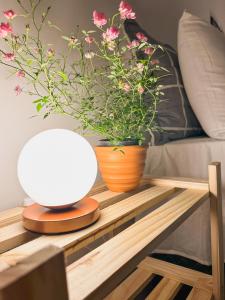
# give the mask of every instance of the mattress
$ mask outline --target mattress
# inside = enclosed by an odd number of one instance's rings
[[[219,161],[222,165],[222,181],[223,203],[223,213],[224,233],[225,231],[225,177],[225,141],[204,137],[199,138],[193,138],[176,141],[160,146],[151,146],[148,150],[146,163],[145,174],[150,174],[154,176],[171,176],[192,177],[206,179],[208,178],[208,164],[214,161]],[[210,233],[209,201],[207,201],[172,234],[161,244],[155,252],[162,253],[178,254],[188,258],[193,259],[199,262],[207,265],[211,264]]]

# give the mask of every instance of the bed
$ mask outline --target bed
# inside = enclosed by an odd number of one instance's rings
[[[173,142],[160,146],[153,146],[149,148],[147,156],[145,174],[152,174],[155,176],[177,176],[186,177],[207,178],[207,167],[210,162],[215,161],[220,161],[222,165],[222,181],[223,199],[225,199],[225,141],[212,139],[207,137],[195,138],[185,139]],[[178,229],[155,251],[158,253],[164,253],[177,254],[194,260],[207,265],[211,264],[210,241],[209,205],[206,202],[205,205],[200,208]],[[223,207],[224,227],[225,229],[225,207]],[[199,227],[199,231],[195,229]]]
[[[150,146],[148,151],[146,163],[145,173],[155,176],[177,176],[186,177],[207,178],[207,167],[210,162],[215,161],[221,162],[222,168],[222,183],[223,205],[223,214],[224,234],[225,232],[225,140],[218,140],[206,137],[201,137],[197,138],[190,138],[172,142],[166,144],[161,146]],[[178,229],[165,241],[159,247],[155,252],[170,254],[177,254],[207,265],[211,265],[210,233],[209,210],[209,204],[206,204],[200,208]],[[211,18],[211,23],[225,34],[225,0],[209,0],[210,10],[209,21]]]

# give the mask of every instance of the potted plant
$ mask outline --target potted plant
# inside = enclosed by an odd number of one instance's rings
[[[36,106],[37,113],[45,119],[52,113],[66,115],[79,121],[79,128],[83,133],[90,131],[103,137],[96,149],[97,158],[102,176],[110,190],[119,192],[132,190],[138,185],[143,172],[146,153],[145,136],[147,131],[157,129],[155,119],[157,111],[157,106],[161,92],[158,81],[161,68],[158,61],[153,59],[154,52],[163,50],[158,46],[149,44],[146,37],[139,32],[136,39],[130,43],[123,30],[123,23],[125,19],[135,19],[135,13],[127,2],[121,1],[118,11],[111,18],[107,18],[104,13],[93,11],[93,20],[96,30],[85,31],[77,27],[76,31],[70,36],[62,35],[60,29],[48,20],[50,8],[48,7],[39,20],[36,16],[38,5],[41,1],[30,0],[28,6],[22,5],[20,0],[16,0],[25,14],[19,16],[25,18],[24,32],[19,34],[14,31],[13,20],[17,16],[13,10],[4,11],[4,16],[8,19],[0,24],[0,37],[5,43],[7,47],[0,50],[1,54],[0,64],[8,66],[20,81],[21,77],[26,80],[26,85],[18,84],[15,88],[16,94],[27,93],[34,98],[33,102]],[[41,33],[45,26],[58,30],[67,44],[66,50],[63,54],[58,54],[52,45],[48,46],[42,39]],[[143,51],[143,58],[139,59],[135,56],[136,51]]]

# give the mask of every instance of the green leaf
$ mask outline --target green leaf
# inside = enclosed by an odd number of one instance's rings
[[[47,103],[48,101],[48,96],[45,96],[43,97],[33,101],[34,104],[41,103]]]
[[[59,31],[62,31],[59,27],[54,24],[53,25],[51,21],[48,21],[48,23],[49,27],[53,28]]]
[[[33,103],[35,104],[41,102],[42,100],[43,99],[38,99],[32,102]]]
[[[43,107],[41,103],[38,103],[36,107],[37,112],[40,112]]]
[[[116,147],[112,149],[114,150],[112,151],[118,151],[122,153],[124,156],[125,152],[123,150],[117,147]]]
[[[32,65],[33,61],[34,60],[30,59],[28,60],[27,61],[27,65],[30,66]]]
[[[146,43],[144,42],[145,43],[141,43],[138,47],[138,49],[140,49],[144,47],[145,45],[146,47]]]
[[[67,74],[63,73],[65,72],[59,71],[57,72],[59,76],[64,80],[62,81],[68,81],[68,77]]]
[[[70,41],[72,39],[66,36],[62,36],[63,39],[67,41]]]
[[[44,96],[42,99],[43,104],[44,103],[47,103],[48,101],[49,96],[48,98],[48,96]]]

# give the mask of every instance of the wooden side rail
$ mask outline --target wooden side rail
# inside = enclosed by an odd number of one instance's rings
[[[16,265],[0,273],[0,300],[38,300],[42,299],[53,300],[67,300],[68,296],[63,251],[60,249],[50,245],[49,247],[45,248],[25,259]]]
[[[220,163],[213,163],[208,166],[209,178],[210,202],[210,210],[211,232],[211,245],[212,265],[213,287],[213,294],[215,300],[221,300],[225,299],[224,280],[224,267],[223,232],[222,207],[222,201],[221,178],[221,167]]]
[[[144,176],[143,181],[143,182],[153,184],[151,185],[166,186],[171,186],[179,188],[190,189],[205,190],[209,190],[209,184],[207,180],[195,179],[190,178],[186,178],[178,177],[180,178],[174,177],[158,177]]]

